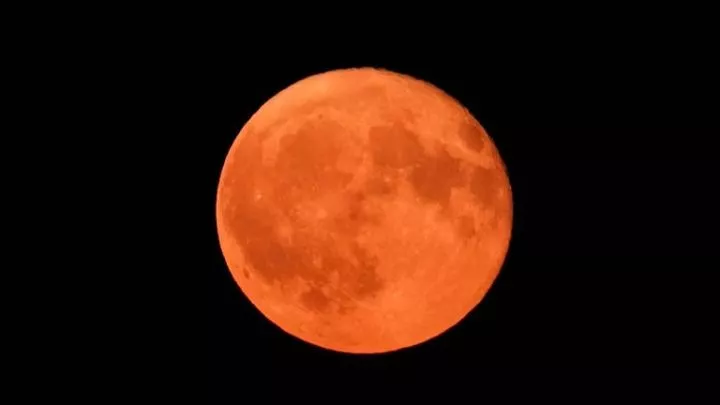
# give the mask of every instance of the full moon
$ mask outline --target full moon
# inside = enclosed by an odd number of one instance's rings
[[[337,70],[310,76],[289,86],[263,104],[241,130],[229,149],[220,177],[216,203],[216,217],[220,246],[234,280],[257,309],[282,330],[310,344],[345,353],[382,353],[417,345],[441,334],[459,322],[483,299],[502,267],[509,246],[512,224],[512,195],[505,166],[494,143],[476,119],[459,102],[435,86],[408,76],[380,69],[360,68]]]

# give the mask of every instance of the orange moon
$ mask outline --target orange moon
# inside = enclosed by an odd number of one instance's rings
[[[398,73],[370,68],[334,70],[302,79],[271,98],[250,118],[229,149],[220,177],[215,208],[220,246],[235,282],[261,313],[287,333],[319,347],[346,353],[382,353],[416,345],[439,335],[460,321],[482,300],[502,267],[510,242],[512,223],[512,198],[509,180],[498,150],[482,126],[459,102],[431,84]]]

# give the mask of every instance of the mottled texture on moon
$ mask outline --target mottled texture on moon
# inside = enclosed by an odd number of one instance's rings
[[[457,101],[430,84],[388,71],[365,68],[333,71],[303,79],[274,96],[253,115],[231,146],[222,171],[217,196],[217,223],[221,247],[234,279],[255,306],[283,330],[310,343],[332,350],[354,353],[381,353],[415,345],[442,333],[463,318],[485,295],[502,266],[510,240],[512,220],[511,188],[499,152],[480,124]]]

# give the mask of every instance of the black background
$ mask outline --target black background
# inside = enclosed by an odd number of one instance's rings
[[[664,367],[717,365],[717,268],[714,263],[716,234],[714,194],[718,179],[713,174],[718,128],[718,80],[710,49],[699,43],[661,38],[609,44],[583,41],[556,48],[541,44],[490,51],[478,45],[452,49],[442,46],[381,52],[343,52],[343,57],[330,45],[317,46],[310,55],[281,58],[303,49],[302,44],[273,47],[274,57],[267,57],[268,48],[250,49],[221,48],[204,63],[205,70],[197,75],[207,112],[192,160],[202,183],[201,230],[208,283],[208,345],[210,390],[212,399],[237,398],[239,388],[272,384],[272,393],[282,394],[291,380],[311,388],[313,381],[351,382],[361,378],[386,379],[431,375],[445,382],[478,370],[533,366],[641,366]],[[255,309],[232,280],[217,242],[214,207],[217,182],[227,150],[244,123],[266,100],[290,84],[309,75],[340,67],[378,66],[429,81],[456,98],[474,114],[494,140],[508,168],[514,198],[514,223],[511,245],[503,270],[485,299],[462,322],[439,337],[418,346],[388,354],[368,356],[343,355],[316,348],[282,332]]]

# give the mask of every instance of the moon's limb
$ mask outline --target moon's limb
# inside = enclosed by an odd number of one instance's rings
[[[313,344],[335,350],[360,353],[389,351],[423,342],[455,324],[480,301],[499,271],[510,240],[512,209],[509,181],[497,151],[483,128],[455,100],[430,85],[402,75],[369,69],[333,71],[302,80],[275,96],[254,115],[233,144],[224,165],[218,190],[217,215],[221,247],[235,280],[257,308],[284,330]]]

